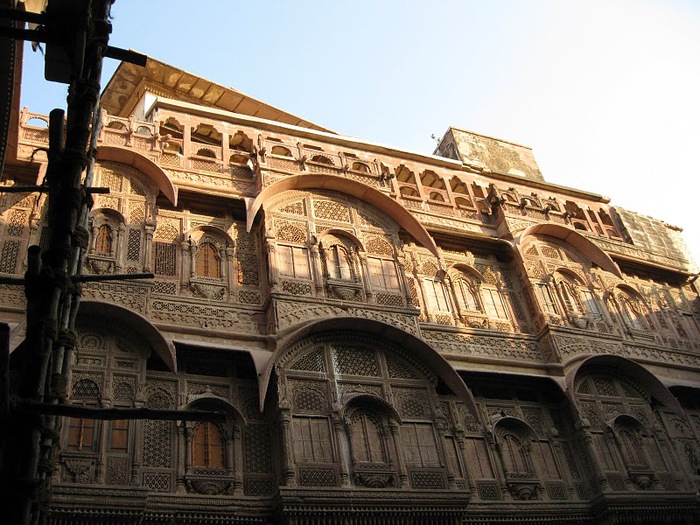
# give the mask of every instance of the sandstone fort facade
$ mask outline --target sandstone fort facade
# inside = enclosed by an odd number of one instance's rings
[[[154,272],[155,279],[84,284],[67,394],[69,403],[99,407],[201,408],[225,411],[225,422],[111,421],[65,418],[53,480],[51,523],[263,524],[700,523],[700,311],[695,268],[676,227],[611,205],[607,197],[545,182],[529,147],[450,127],[432,155],[403,151],[342,135],[151,58],[145,68],[123,63],[105,88],[95,185],[111,190],[94,196],[83,274]],[[27,247],[46,240],[46,200],[39,194],[3,194],[0,212],[0,273],[19,277],[26,271]],[[37,184],[46,171],[47,116],[21,111],[15,150],[6,161],[3,184]],[[1,318],[13,326],[12,347],[22,347],[25,305],[22,287],[0,285]]]

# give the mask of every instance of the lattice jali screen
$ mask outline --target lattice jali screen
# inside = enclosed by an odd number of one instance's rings
[[[7,273],[15,273],[16,269],[18,256],[21,244],[20,241],[10,240],[6,240],[3,244],[2,251],[0,254],[0,272]]]
[[[267,496],[272,494],[278,489],[274,479],[268,476],[263,477],[259,476],[249,475],[244,478],[244,494],[251,496]]]
[[[501,500],[501,491],[499,486],[496,481],[477,481],[476,484],[477,488],[477,492],[480,499],[490,501]]]
[[[270,473],[272,470],[272,465],[270,435],[268,426],[259,424],[248,424],[245,429],[245,471],[252,473]]]
[[[154,268],[155,274],[162,275],[172,276],[176,275],[176,261],[177,245],[172,243],[155,242],[155,255]]]
[[[298,471],[299,484],[303,486],[336,486],[337,482],[335,470],[334,468],[319,467],[300,467]]]
[[[289,368],[293,370],[314,371],[321,372],[325,372],[325,364],[322,351],[318,350],[305,355],[299,359],[292,365]]]
[[[433,471],[410,471],[410,480],[412,488],[426,488],[439,489],[446,488],[445,478],[441,472]]]
[[[369,376],[374,377],[379,376],[379,370],[375,354],[372,350],[362,348],[344,347],[335,347],[333,350],[333,355],[336,371],[341,374]]]
[[[172,492],[172,477],[170,474],[162,473],[152,473],[148,472],[143,474],[143,486],[155,492]]]

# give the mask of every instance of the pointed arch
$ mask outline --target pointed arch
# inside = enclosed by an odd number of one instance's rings
[[[147,319],[134,311],[115,304],[91,300],[82,300],[78,312],[78,321],[84,320],[94,325],[103,326],[119,326],[129,330],[137,337],[141,338],[144,343],[152,348],[173,372],[177,372],[177,363],[175,349],[173,343],[165,338],[155,326]]]
[[[610,354],[601,354],[589,357],[576,365],[567,372],[565,379],[565,387],[570,399],[575,400],[574,384],[581,375],[591,369],[606,370],[614,374],[620,374],[630,378],[641,386],[655,399],[674,412],[683,413],[678,401],[663,383],[653,374],[643,366],[631,360],[621,356]]]
[[[542,223],[528,227],[519,234],[514,241],[515,246],[520,250],[524,240],[529,236],[538,235],[550,236],[558,239],[572,246],[583,254],[591,261],[605,270],[622,279],[622,274],[619,268],[609,255],[594,243],[573,229],[558,224],[546,223]]]
[[[267,391],[275,364],[283,358],[293,348],[295,344],[315,334],[344,330],[350,325],[358,334],[371,335],[394,346],[398,346],[409,355],[417,360],[426,364],[464,403],[474,416],[478,418],[478,411],[472,393],[454,368],[448,363],[446,359],[424,341],[413,335],[401,329],[372,319],[348,317],[336,317],[309,322],[293,331],[287,333],[277,340],[276,348],[269,360],[259,383],[259,398],[261,411],[263,409]]]
[[[298,189],[320,189],[337,191],[360,199],[384,212],[392,218],[422,245],[430,250],[433,255],[440,257],[437,247],[434,240],[420,222],[407,210],[400,204],[383,193],[354,180],[325,174],[310,174],[287,177],[269,186],[264,190],[249,204],[247,212],[247,231],[250,232],[256,216],[261,207],[264,208],[267,200],[283,191]]]
[[[177,190],[170,180],[166,173],[155,163],[143,155],[130,149],[116,146],[111,146],[101,145],[98,150],[97,160],[110,161],[127,165],[132,167],[142,173],[153,182],[156,187],[164,194],[173,205],[177,205]]]
[[[219,238],[223,240],[228,243],[230,247],[235,247],[235,242],[231,236],[227,232],[220,228],[213,226],[204,225],[200,225],[192,228],[186,231],[183,236],[184,239],[188,239],[197,232],[202,232]]]
[[[383,413],[391,419],[393,419],[399,423],[403,420],[394,407],[383,399],[373,394],[361,393],[348,393],[342,400],[344,404],[343,412],[346,416],[350,414],[359,407],[368,406]]]

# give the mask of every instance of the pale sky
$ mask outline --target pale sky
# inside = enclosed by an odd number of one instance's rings
[[[335,131],[403,149],[432,153],[435,144],[430,135],[440,136],[451,125],[531,146],[547,181],[607,195],[617,205],[683,227],[683,235],[696,259],[700,260],[700,202],[700,168],[697,160],[700,144],[700,0],[393,0],[236,2],[224,0],[117,0],[113,7],[112,45],[136,50],[207,79],[231,87]],[[22,105],[43,113],[65,105],[65,87],[43,81],[43,58],[26,50]],[[116,67],[116,61],[106,60],[103,86]]]

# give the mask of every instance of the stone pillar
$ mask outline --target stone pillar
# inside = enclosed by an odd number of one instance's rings
[[[600,464],[593,440],[593,436],[590,430],[590,423],[585,418],[575,419],[574,427],[578,438],[583,447],[582,453],[585,465],[588,471],[587,474],[593,478],[602,492],[610,492],[608,480],[600,467]]]
[[[282,445],[283,481],[286,486],[297,486],[296,471],[294,457],[294,450],[292,430],[292,417],[290,408],[280,408],[280,417],[279,421]]]
[[[128,241],[126,237],[126,228],[125,224],[120,222],[117,228],[116,237],[113,243],[113,254],[115,257],[115,273],[122,273],[124,266],[124,261],[126,252],[128,249]]]
[[[186,475],[189,473],[191,464],[191,442],[193,431],[192,423],[187,423],[183,422],[178,428],[178,441],[179,455],[184,459],[178,462],[176,473],[176,491],[179,493],[184,493],[187,491],[186,482]]]
[[[399,436],[399,424],[395,421],[389,421],[389,428],[393,445],[400,485],[401,488],[409,488],[408,476],[402,453],[402,448]]]
[[[373,294],[369,274],[369,270],[367,260],[367,253],[364,251],[359,251],[358,249],[357,254],[361,281],[366,294],[367,302],[371,303],[373,298]]]
[[[320,256],[318,241],[313,237],[307,244],[311,257],[311,272],[314,282],[315,296],[324,296],[324,287],[323,285],[324,281]]]
[[[333,426],[339,445],[339,461],[341,486],[346,487],[350,486],[351,484],[350,460],[351,456],[349,431],[351,432],[338,412],[334,412],[332,419]]]
[[[275,250],[275,243],[273,238],[268,237],[266,240],[266,246],[265,246],[268,262],[267,266],[268,268],[268,284],[270,292],[276,291],[278,286],[278,274]]]
[[[144,250],[143,271],[148,272],[152,271],[152,260],[153,242],[155,227],[155,225],[147,224],[144,229],[145,231],[145,245]]]
[[[228,463],[229,475],[233,473],[233,496],[243,496],[243,466],[242,464],[244,455],[242,438],[241,435],[241,429],[235,426],[232,430],[232,439],[228,441],[228,447],[227,454],[229,454],[229,459]],[[240,465],[235,465],[236,461],[240,462]],[[232,468],[234,472],[230,472]]]
[[[229,293],[232,293],[235,285],[235,275],[234,260],[235,246],[227,246],[224,251],[225,255],[224,270],[224,275],[225,281],[228,285]]]

